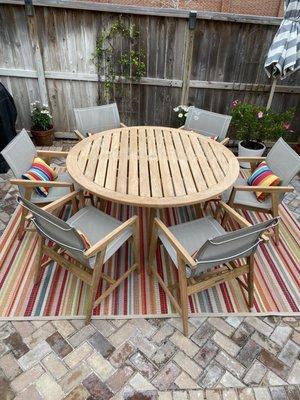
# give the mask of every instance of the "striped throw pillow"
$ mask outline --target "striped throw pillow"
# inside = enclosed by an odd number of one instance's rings
[[[43,181],[47,182],[50,181],[54,181],[57,177],[57,172],[46,163],[45,161],[38,157],[34,158],[33,163],[30,169],[26,173],[22,175],[22,178],[27,180],[34,181]],[[49,190],[49,188],[43,187],[35,187],[35,189],[36,193],[40,195],[40,196],[47,197]]]
[[[256,168],[250,177],[248,178],[247,182],[249,186],[262,186],[266,187],[275,186],[279,186],[281,182],[281,179],[272,172],[265,161],[262,161]],[[262,192],[255,192],[258,201],[264,201],[267,195],[269,195],[268,193]]]

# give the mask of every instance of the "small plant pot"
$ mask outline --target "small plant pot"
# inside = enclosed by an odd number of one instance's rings
[[[53,145],[54,135],[54,129],[52,126],[52,128],[46,131],[42,131],[36,130],[33,128],[31,129],[31,133],[37,146],[51,146]]]
[[[246,141],[240,141],[238,145],[238,156],[241,157],[258,157],[262,156],[265,151],[266,147],[263,143],[257,142],[253,142],[249,141],[251,146],[253,143],[253,146],[250,147],[257,147],[258,148],[254,148],[246,147],[247,143],[244,142]],[[246,162],[240,162],[240,166],[243,168],[250,168],[250,163]]]

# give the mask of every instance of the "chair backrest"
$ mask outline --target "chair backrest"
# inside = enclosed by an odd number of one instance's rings
[[[37,151],[26,130],[22,128],[22,131],[0,152],[8,164],[16,178],[21,178],[22,174],[27,172],[30,168],[32,164],[33,160],[37,155]]]
[[[80,235],[76,229],[72,227],[66,222],[40,208],[31,202],[21,197],[18,197],[18,202],[33,214],[32,220],[39,234],[45,238],[54,242],[64,249],[76,259],[85,265],[89,265],[88,260],[84,255],[85,247],[84,243]]]
[[[76,127],[85,137],[89,133],[96,133],[111,129],[120,128],[120,119],[118,110],[116,102],[111,104],[95,107],[79,108],[75,108],[74,110],[76,122]]]
[[[208,269],[226,262],[235,260],[249,256],[255,252],[258,245],[262,239],[260,237],[266,230],[274,226],[278,223],[278,218],[274,218],[249,227],[244,228],[218,236],[212,239],[207,240],[201,248],[199,249],[194,258],[198,261],[199,270]]]
[[[267,164],[274,174],[280,177],[282,181],[281,184],[284,186],[288,185],[292,179],[300,170],[300,157],[281,137],[273,146],[266,158]]]
[[[231,120],[232,116],[220,114],[205,110],[194,107],[190,107],[189,109],[184,127],[186,129],[195,131],[200,133],[205,136],[218,136],[219,139],[222,140],[226,137]]]

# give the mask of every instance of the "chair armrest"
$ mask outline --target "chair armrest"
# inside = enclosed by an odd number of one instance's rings
[[[77,191],[73,191],[50,203],[41,208],[46,211],[52,213],[50,212],[54,211],[69,202],[78,195],[78,193]]]
[[[120,123],[120,126],[122,127],[126,127],[128,126],[123,123]]]
[[[223,139],[220,143],[225,146],[226,145],[227,145],[230,139],[228,138],[224,138],[226,139]]]
[[[239,157],[235,157],[239,160],[237,161],[246,162],[258,162],[265,161],[266,159],[266,157],[245,157],[237,156]]]
[[[74,130],[74,132],[78,138],[80,140],[84,140],[85,138],[85,136],[78,130]]]
[[[132,225],[137,224],[138,220],[138,216],[133,216],[125,222],[111,232],[105,237],[96,243],[84,252],[84,255],[89,258],[94,256],[100,252],[102,250],[107,247],[107,245],[123,232],[125,230]]]
[[[219,204],[224,210],[226,212],[241,226],[244,227],[248,227],[253,226],[252,224],[243,217],[235,210],[227,204],[222,201],[220,201]],[[266,242],[270,241],[269,240],[269,239],[266,235],[262,235],[262,239]]]
[[[288,192],[292,192],[294,191],[294,187],[290,186],[272,186],[268,187],[260,186],[249,186],[237,185],[239,186],[234,186],[234,189],[237,191],[245,191],[256,192],[275,193]]]
[[[40,186],[45,187],[69,187],[73,186],[73,182],[55,181],[42,181],[36,180],[38,181],[32,181],[24,179],[10,179],[11,184],[18,185],[25,187],[36,187]]]
[[[61,151],[41,150],[37,150],[37,154],[38,156],[44,158],[42,157],[51,158],[59,158],[61,157],[66,158],[68,154],[69,153],[65,151]]]
[[[218,204],[223,208],[226,213],[227,213],[237,222],[243,227],[248,227],[253,225],[243,217],[235,210],[227,204],[222,201],[221,200]]]
[[[78,193],[77,191],[73,191],[50,203],[40,208],[50,213],[54,211],[64,205],[71,201],[74,197],[75,198]],[[32,218],[32,214],[30,212],[30,214],[26,216],[26,220],[28,220]]]
[[[156,226],[156,229],[160,229],[166,237],[170,243],[175,249],[176,251],[182,258],[191,268],[196,267],[197,263],[186,250],[176,238],[168,228],[159,218],[155,218],[154,221],[154,229]]]

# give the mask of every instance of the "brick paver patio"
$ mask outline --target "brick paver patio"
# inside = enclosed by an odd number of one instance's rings
[[[147,400],[157,399],[166,400],[222,400],[255,400],[300,400],[300,317],[233,317],[221,318],[190,318],[189,338],[184,337],[181,331],[181,322],[179,318],[118,320],[95,320],[87,326],[80,320],[24,321],[0,321],[0,400],[20,399],[29,400],[43,399],[56,400],[106,399]],[[0,178],[0,234],[5,227],[16,205],[14,196],[17,190],[8,183],[9,174],[2,174]],[[300,181],[297,177],[293,182],[297,190],[284,199],[299,221],[300,219]],[[69,144],[63,144],[64,149]]]

